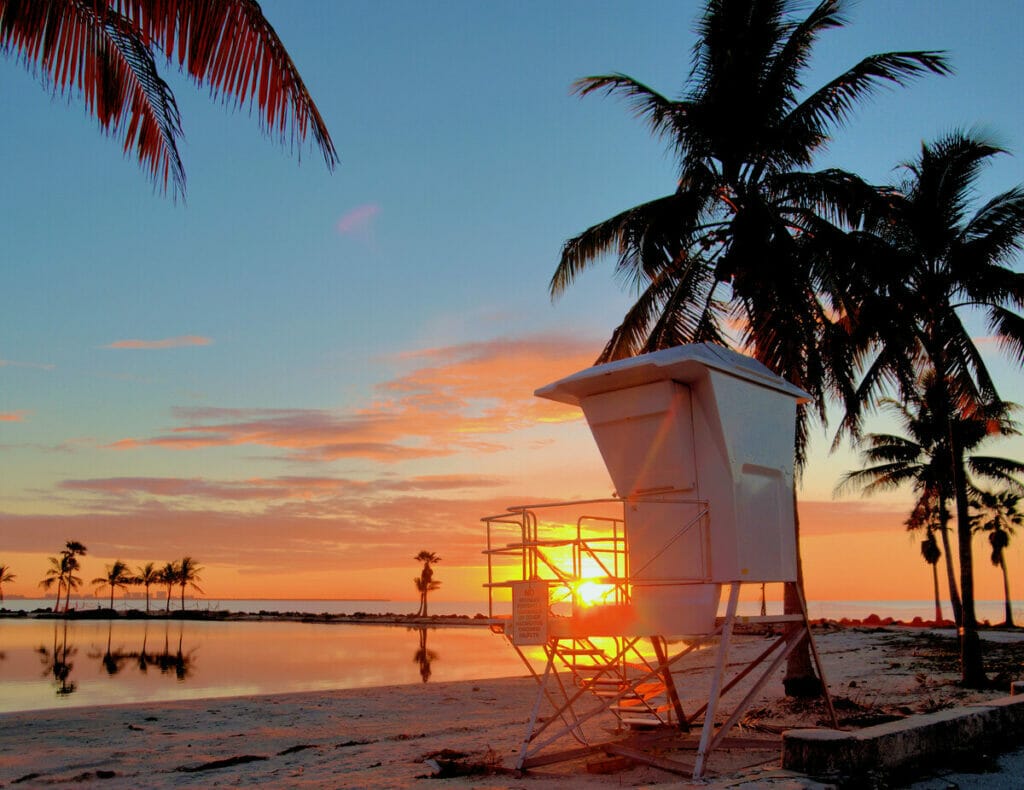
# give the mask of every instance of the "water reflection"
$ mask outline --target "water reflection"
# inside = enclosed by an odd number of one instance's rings
[[[53,677],[56,687],[56,694],[63,696],[74,693],[77,688],[77,684],[69,679],[74,666],[69,659],[78,653],[78,649],[69,644],[67,635],[68,623],[65,619],[62,626],[56,620],[54,624],[53,643],[52,649],[48,649],[45,645],[41,645],[36,651],[40,656],[42,663],[47,669],[43,672],[43,677]]]
[[[7,657],[0,664],[0,713],[53,707],[58,696],[62,707],[201,698],[444,682],[523,674],[523,667],[515,653],[487,629],[308,623],[289,621],[124,620],[0,618],[0,644]]]
[[[427,649],[427,633],[428,629],[425,627],[420,627],[416,629],[419,633],[419,646],[414,655],[413,661],[419,665],[420,676],[423,683],[427,683],[432,673],[431,663],[439,658],[437,652]]]

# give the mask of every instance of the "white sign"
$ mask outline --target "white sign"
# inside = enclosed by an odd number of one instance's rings
[[[516,645],[546,645],[548,634],[548,584],[542,581],[525,581],[512,583],[512,642]]]

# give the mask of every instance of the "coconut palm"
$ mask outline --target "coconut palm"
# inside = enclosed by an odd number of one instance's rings
[[[440,562],[442,558],[433,552],[422,550],[414,557],[415,561],[424,563],[420,576],[414,578],[415,585],[420,597],[420,605],[416,616],[427,616],[427,601],[428,593],[439,588],[441,583],[433,581],[433,570],[431,565]]]
[[[185,174],[176,143],[182,131],[175,96],[158,71],[157,61],[173,62],[197,84],[208,87],[212,95],[239,105],[258,105],[258,120],[268,133],[294,145],[311,134],[330,168],[338,158],[325,124],[288,53],[254,0],[100,0],[0,0],[0,50],[43,74],[48,87],[62,94],[76,93],[84,98],[88,112],[96,117],[104,131],[122,138],[124,152],[132,151],[157,185],[165,191],[170,180],[176,193],[185,193]]]
[[[15,581],[16,580],[16,576],[7,565],[0,564],[0,603],[4,602],[3,588],[3,584]]]
[[[146,607],[147,615],[150,611],[150,587],[160,583],[161,574],[156,568],[154,562],[147,562],[145,565],[137,567],[137,572],[132,583],[143,586],[145,591]]]
[[[63,592],[64,584],[67,573],[66,558],[62,557],[48,556],[49,567],[44,577],[38,585],[48,592],[52,587],[56,586],[57,596],[53,610],[54,614],[60,610],[60,602]]]
[[[805,93],[803,81],[815,45],[823,32],[846,25],[844,0],[821,0],[803,20],[793,16],[799,7],[793,0],[708,0],[698,31],[691,70],[679,100],[671,100],[630,76],[615,74],[583,78],[574,85],[577,94],[605,93],[624,97],[655,135],[669,142],[678,166],[678,186],[673,193],[626,210],[567,241],[549,287],[553,298],[565,291],[582,271],[610,253],[617,256],[617,274],[638,291],[638,298],[597,359],[602,362],[687,342],[726,342],[726,321],[739,327],[739,343],[769,368],[813,395],[818,416],[824,421],[826,394],[833,388],[845,389],[852,370],[843,323],[851,292],[859,288],[856,270],[844,256],[845,238],[833,222],[854,221],[876,193],[855,176],[841,171],[805,172],[837,126],[849,119],[855,106],[884,84],[902,85],[918,74],[949,72],[942,54],[934,52],[895,52],[869,56],[818,89]],[[819,694],[806,645],[791,654],[787,670],[787,694]],[[808,436],[807,418],[801,408],[796,441],[797,463],[802,465]],[[793,585],[786,585],[786,611],[799,611],[799,597]]]
[[[1024,464],[1014,460],[976,453],[992,437],[1018,435],[1017,425],[1009,416],[1016,408],[1015,404],[999,403],[951,422],[935,407],[944,398],[944,385],[932,372],[919,378],[917,391],[907,393],[907,403],[888,398],[879,401],[879,409],[893,418],[902,433],[867,434],[860,437],[861,456],[865,464],[861,469],[845,473],[836,487],[836,493],[859,488],[863,494],[869,495],[910,485],[917,497],[914,509],[906,522],[909,529],[921,529],[938,532],[942,540],[954,619],[959,626],[963,621],[963,606],[959,595],[949,539],[950,506],[955,496],[950,473],[950,437],[955,438],[957,445],[972,454],[966,457],[967,485],[974,491],[973,479],[980,478],[1010,485],[1020,485],[1018,478],[1024,474]]]
[[[1014,626],[1005,553],[1016,527],[1024,526],[1024,514],[1018,508],[1021,498],[1019,494],[1008,490],[997,492],[983,491],[979,493],[973,505],[977,512],[974,517],[975,530],[987,532],[992,551],[991,556],[991,563],[1000,568],[1003,576],[1005,616],[1003,626]]]
[[[115,560],[114,563],[106,566],[106,575],[93,579],[91,583],[96,586],[97,591],[108,586],[110,587],[110,608],[114,609],[114,595],[117,588],[127,589],[128,586],[134,583],[134,577],[131,575],[127,564],[120,560]]]
[[[1024,276],[1011,267],[1024,242],[1024,184],[996,195],[972,212],[980,171],[1004,150],[978,132],[957,130],[922,146],[920,156],[903,166],[906,177],[888,197],[884,210],[866,210],[862,230],[855,235],[871,268],[866,278],[878,288],[860,307],[861,326],[874,330],[877,354],[863,357],[864,378],[850,402],[844,428],[857,435],[865,406],[881,390],[895,381],[901,397],[914,388],[921,370],[930,370],[936,381],[930,407],[944,422],[949,439],[948,473],[955,506],[963,615],[961,634],[962,683],[978,688],[986,683],[975,617],[968,474],[964,457],[968,450],[955,428],[962,415],[983,414],[999,402],[998,390],[969,326],[968,317],[982,315],[1000,346],[1019,366],[1024,360]]]
[[[170,613],[170,605],[172,592],[174,587],[178,582],[180,570],[177,562],[167,562],[159,571],[159,583],[166,585],[167,589],[166,606],[166,612]]]
[[[956,586],[956,578],[952,562],[948,553],[948,526],[949,510],[939,506],[933,494],[926,493],[920,495],[910,515],[904,523],[909,532],[925,531],[925,537],[920,544],[921,557],[931,566],[933,575],[933,590],[935,602],[935,622],[940,622],[942,618],[938,576],[938,563],[944,553],[935,538],[936,531],[941,534],[945,548],[947,578],[950,586],[950,599],[954,614],[954,621],[959,625],[961,614],[961,604]]]
[[[199,573],[202,569],[192,557],[186,555],[177,565],[177,583],[181,589],[181,608],[184,612],[185,604],[185,597],[186,587],[190,586],[201,593],[202,591],[198,584],[201,579]]]

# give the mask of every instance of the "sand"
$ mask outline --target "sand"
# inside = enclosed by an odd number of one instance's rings
[[[34,787],[68,783],[97,783],[106,787],[237,786],[390,788],[448,786],[526,788],[639,787],[681,782],[678,776],[647,765],[617,766],[596,756],[540,768],[519,777],[512,771],[537,688],[531,677],[412,686],[7,714],[0,716],[0,786]],[[986,634],[989,675],[1000,675],[991,691],[968,691],[957,686],[954,632],[894,627],[831,627],[815,633],[839,716],[846,727],[868,726],[879,721],[1007,695],[1010,680],[1023,676],[1024,632],[997,631]],[[710,786],[815,786],[778,769],[778,746],[781,729],[824,723],[824,705],[784,699],[782,694],[781,671],[764,687],[735,732],[741,739],[762,739],[764,749],[741,748],[714,753],[709,763]],[[712,658],[707,652],[689,656],[679,669],[684,706],[691,710],[706,698]],[[736,636],[730,663],[737,664],[761,651],[767,643],[765,635]],[[438,767],[479,773],[445,780],[431,779]],[[657,751],[668,758],[693,759],[662,744]],[[607,713],[593,725],[610,732],[614,719]],[[741,694],[724,697],[719,718]],[[616,770],[601,774],[588,773],[588,766]]]

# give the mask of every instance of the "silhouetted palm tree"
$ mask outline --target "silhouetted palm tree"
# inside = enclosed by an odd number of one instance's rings
[[[1024,525],[1024,513],[1017,509],[1021,499],[1019,494],[1009,491],[993,492],[983,491],[978,494],[973,506],[978,511],[973,517],[976,530],[988,533],[988,538],[992,549],[991,558],[992,564],[1000,568],[1003,575],[1005,611],[1004,625],[1013,627],[1014,623],[1005,554],[1010,538],[1015,533],[1015,528]]]
[[[935,391],[929,407],[946,422],[949,438],[949,478],[955,503],[963,616],[961,633],[962,683],[978,688],[986,683],[974,609],[973,560],[965,447],[954,428],[962,416],[998,408],[999,394],[966,317],[982,314],[1003,350],[1019,365],[1024,359],[1024,319],[1018,312],[1024,305],[1024,275],[1010,267],[1024,244],[1024,185],[996,195],[971,213],[982,168],[1004,150],[977,132],[955,131],[922,148],[919,157],[903,166],[908,176],[886,199],[864,214],[863,231],[855,234],[871,267],[866,277],[878,291],[861,306],[860,324],[875,333],[877,355],[865,357],[865,374],[855,396],[847,404],[849,413],[843,427],[857,434],[863,409],[881,388],[898,381],[901,397],[914,388],[921,371],[932,371]]]
[[[160,583],[161,575],[153,562],[147,562],[145,565],[137,567],[137,573],[132,583],[143,586],[145,594],[147,615],[150,611],[150,587]]]
[[[0,51],[11,54],[32,70],[42,70],[47,85],[62,94],[74,92],[84,97],[86,105],[105,131],[121,136],[125,153],[133,149],[141,164],[165,191],[170,179],[176,192],[184,193],[185,177],[176,142],[182,131],[176,98],[157,70],[157,58],[173,61],[199,85],[208,86],[212,96],[258,107],[257,117],[267,132],[295,145],[311,133],[331,169],[338,158],[325,125],[290,56],[254,0],[221,0],[215,3],[191,0],[0,0]]]
[[[15,581],[16,580],[16,576],[7,565],[0,564],[0,603],[4,602],[3,584]]]
[[[117,588],[127,589],[129,585],[134,583],[134,579],[131,575],[127,564],[120,560],[116,560],[113,564],[106,566],[106,575],[93,579],[91,583],[96,585],[97,590],[110,586],[110,608],[113,609],[114,605],[114,595]]]
[[[935,538],[935,527],[928,526],[926,537],[920,544],[921,557],[932,567],[933,581],[933,591],[935,606],[934,622],[938,623],[942,621],[942,612],[937,568],[938,562],[943,554]]]
[[[934,404],[941,403],[945,393],[934,374],[929,373],[918,379],[918,390],[906,393],[907,403],[887,398],[878,402],[882,411],[894,417],[902,434],[865,434],[859,439],[864,467],[844,474],[836,487],[837,492],[858,488],[866,495],[910,485],[916,494],[915,508],[906,523],[909,529],[924,528],[937,531],[942,539],[954,618],[958,625],[962,623],[963,613],[948,539],[949,505],[954,496],[950,470],[950,436],[955,436],[958,445],[971,455],[966,458],[966,468],[973,476],[1003,483],[1014,483],[1016,475],[1024,474],[1024,465],[1014,460],[975,453],[990,437],[1017,435],[1017,425],[1009,416],[1015,404],[1002,403],[992,407],[990,415],[981,411],[950,422],[944,413],[937,411]]]
[[[51,556],[47,558],[50,565],[44,577],[38,585],[48,592],[55,585],[58,593],[53,609],[54,613],[58,612],[60,608],[60,602],[63,591],[64,583],[67,571],[66,566],[66,557],[62,556],[58,557]]]
[[[166,608],[166,612],[170,613],[170,605],[172,592],[174,587],[178,582],[180,572],[180,568],[178,562],[168,562],[159,570],[159,583],[167,586]]]
[[[202,591],[198,584],[201,579],[199,573],[202,569],[193,558],[186,556],[177,564],[177,582],[181,589],[181,608],[184,612],[185,604],[185,595],[186,587],[190,586],[201,593]]]
[[[727,342],[726,321],[739,326],[739,344],[777,373],[813,395],[818,416],[824,421],[826,396],[832,388],[845,389],[852,372],[844,324],[850,292],[861,287],[854,267],[839,249],[846,241],[834,221],[854,221],[875,192],[854,175],[836,170],[813,173],[804,171],[829,141],[832,130],[850,117],[855,106],[883,84],[902,85],[921,72],[947,73],[943,55],[933,52],[895,52],[870,56],[816,90],[806,94],[803,83],[815,43],[824,31],[846,25],[843,0],[821,0],[802,21],[793,17],[799,5],[791,0],[709,0],[700,24],[690,72],[679,100],[671,100],[630,76],[615,74],[584,78],[574,85],[580,95],[601,92],[626,97],[637,116],[672,147],[678,167],[678,185],[674,193],[628,209],[567,241],[549,288],[554,298],[568,288],[580,272],[608,254],[617,254],[617,274],[640,294],[596,361],[603,362],[688,342]],[[821,691],[805,645],[791,654],[787,670],[787,694],[816,694]],[[801,408],[797,427],[796,460],[802,466],[808,434],[807,417]],[[799,598],[793,586],[786,586],[786,611],[799,611]]]
[[[414,583],[420,597],[420,606],[416,616],[427,616],[427,601],[428,593],[439,588],[442,583],[433,581],[433,573],[432,564],[440,562],[442,558],[433,552],[422,550],[413,559],[424,564],[419,577],[414,577]]]

